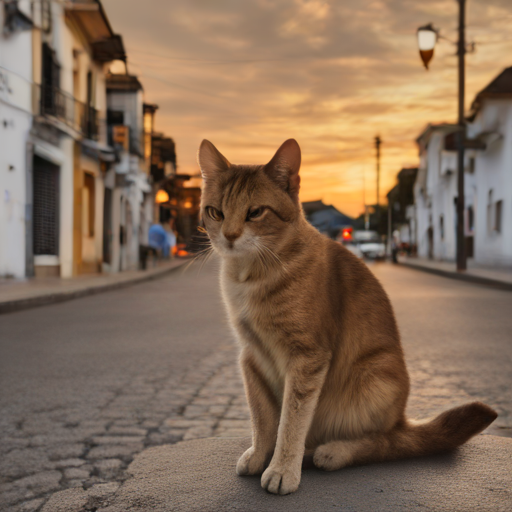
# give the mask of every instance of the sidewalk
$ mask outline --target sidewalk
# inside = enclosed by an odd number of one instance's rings
[[[277,496],[266,493],[260,486],[260,477],[238,477],[235,472],[236,460],[251,444],[250,438],[202,439],[147,449],[137,456],[127,470],[133,477],[122,483],[100,484],[86,490],[80,487],[54,493],[41,512],[83,512],[89,510],[100,512],[172,512],[222,512],[226,511],[253,512],[317,512],[332,511],[363,512],[368,511],[395,512],[415,510],[460,511],[510,511],[512,476],[510,469],[510,459],[512,455],[512,440],[481,434],[453,453],[436,456],[394,461],[327,472],[311,469],[303,470],[301,485],[296,493],[286,496]]]
[[[512,268],[494,268],[479,266],[470,260],[468,262],[468,269],[464,272],[457,272],[455,262],[438,261],[404,256],[398,256],[399,264],[411,268],[455,279],[463,280],[480,284],[493,286],[508,290],[512,290]]]
[[[103,274],[85,275],[69,278],[49,278],[18,280],[13,279],[0,280],[0,314],[26,309],[30,308],[69,300],[131,285],[145,281],[158,278],[189,262],[189,259],[175,259],[168,261],[158,262],[156,267],[140,270],[125,271],[114,274]]]

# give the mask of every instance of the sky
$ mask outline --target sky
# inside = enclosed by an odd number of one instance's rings
[[[457,0],[102,0],[115,32],[122,34],[128,56],[129,73],[138,75],[143,83],[146,102],[159,104],[155,126],[177,142],[178,173],[197,174],[196,152],[202,139],[209,139],[234,164],[265,164],[285,139],[295,138],[302,148],[301,199],[305,201],[320,199],[350,215],[359,215],[365,204],[376,203],[376,174],[374,138],[378,133],[382,140],[380,201],[385,204],[385,195],[395,183],[400,168],[418,165],[416,138],[428,123],[455,122],[457,109],[457,61],[453,41],[457,41]],[[467,54],[466,109],[476,94],[512,62],[512,0],[467,0],[467,41],[476,43],[476,53]],[[432,21],[446,39],[438,42],[429,71],[424,70],[417,51],[416,29]]]

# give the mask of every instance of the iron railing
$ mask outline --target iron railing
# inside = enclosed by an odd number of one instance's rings
[[[35,107],[38,114],[42,116],[49,116],[55,118],[70,127],[79,132],[86,138],[97,141],[99,138],[99,118],[97,110],[77,100],[71,95],[56,87],[43,85],[37,85],[35,88]]]

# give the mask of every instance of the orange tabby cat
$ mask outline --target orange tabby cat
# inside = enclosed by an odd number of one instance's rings
[[[233,165],[207,140],[202,141],[198,157],[205,184],[201,202],[202,217],[214,249],[221,257],[221,288],[231,321],[241,345],[240,361],[253,425],[253,443],[236,464],[238,475],[262,474],[261,485],[271,493],[288,494],[299,487],[304,452],[313,453],[314,464],[321,469],[334,470],[350,465],[422,455],[453,449],[484,429],[497,417],[496,412],[484,404],[476,402],[449,410],[428,422],[413,424],[405,418],[409,381],[395,318],[390,302],[382,287],[366,265],[341,245],[323,236],[306,221],[298,198],[301,155],[297,141],[290,139],[282,145],[268,164],[256,166]]]

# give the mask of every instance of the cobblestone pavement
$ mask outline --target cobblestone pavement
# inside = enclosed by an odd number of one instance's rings
[[[5,316],[0,324],[1,370],[8,375],[1,383],[0,509],[15,512],[37,512],[54,491],[75,487],[88,489],[86,510],[93,510],[128,477],[125,470],[134,455],[146,447],[202,437],[250,436],[249,415],[238,370],[236,345],[232,340],[219,303],[214,266],[208,266],[199,277],[189,274],[69,303]],[[490,433],[505,435],[512,433],[512,398],[509,393],[512,368],[510,343],[512,294],[386,265],[372,267],[389,292],[397,313],[412,381],[409,415],[419,419],[471,400],[480,399],[497,408],[501,415]],[[26,337],[35,339],[37,344],[23,344]],[[62,335],[62,341],[55,344],[52,335]],[[23,360],[27,368],[21,370],[15,366]],[[39,370],[47,365],[52,371]]]

